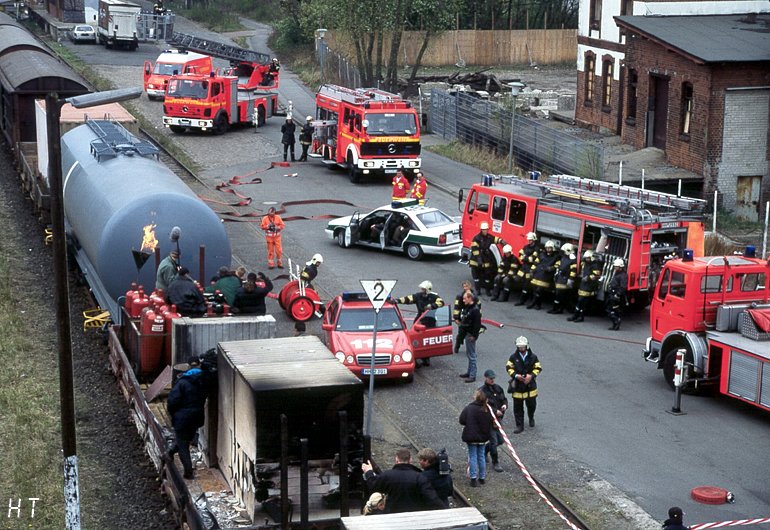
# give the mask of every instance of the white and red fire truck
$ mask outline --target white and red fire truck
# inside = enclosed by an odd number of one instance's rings
[[[163,99],[169,79],[174,75],[192,73],[208,76],[214,69],[212,60],[210,56],[186,50],[169,49],[162,52],[154,62],[144,61],[144,89],[150,99]]]
[[[278,95],[279,73],[268,55],[253,51],[184,34],[174,33],[170,42],[182,49],[205,53],[210,56],[229,60],[231,66],[220,75],[218,71],[203,75],[195,73],[182,74],[170,77],[165,95],[163,124],[178,134],[189,129],[204,131],[211,131],[215,134],[223,134],[232,125],[263,125],[267,118],[278,113]]]
[[[412,173],[418,172],[421,165],[420,127],[418,114],[410,102],[403,99],[398,95],[381,90],[367,88],[351,89],[334,85],[327,84],[322,86],[316,96],[317,112],[312,156],[323,159],[325,164],[348,169],[351,182],[358,182],[362,175],[379,174],[394,174],[399,170]]]
[[[580,256],[588,249],[603,258],[603,285],[598,298],[603,299],[604,289],[612,277],[612,260],[622,257],[627,265],[629,302],[644,307],[649,301],[649,295],[666,256],[690,248],[699,256],[703,255],[705,201],[567,175],[555,175],[539,180],[529,180],[512,176],[483,175],[481,182],[471,186],[463,207],[465,190],[460,191],[458,198],[463,214],[461,223],[463,243],[460,256],[464,260],[469,257],[472,238],[479,233],[482,221],[490,225],[489,233],[500,237],[517,251],[527,243],[525,234],[535,231],[541,243],[553,240],[558,248],[565,243],[574,243]],[[496,257],[499,263],[500,252],[497,248]]]
[[[703,385],[717,386],[720,393],[770,411],[770,299],[770,261],[754,258],[751,250],[743,256],[694,257],[686,250],[684,258],[668,260],[662,270],[650,307],[650,335],[642,352],[647,361],[655,362],[672,388],[677,350],[684,349],[685,385],[697,388]]]

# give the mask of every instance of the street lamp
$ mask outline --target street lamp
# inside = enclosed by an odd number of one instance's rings
[[[320,66],[321,85],[325,84],[325,63],[326,47],[324,39],[326,34],[328,30],[324,28],[320,28],[315,31],[318,37],[318,54]]]
[[[508,173],[512,175],[513,165],[513,154],[514,134],[515,112],[516,103],[517,97],[522,88],[526,86],[526,84],[516,81],[507,84],[511,89],[512,98],[511,121],[511,129],[508,159]]]
[[[66,246],[64,222],[60,121],[62,107],[66,102],[77,108],[84,108],[136,98],[141,95],[142,88],[131,88],[86,94],[59,100],[57,93],[49,93],[46,97],[48,156],[48,171],[50,188],[53,246],[54,291],[56,302],[57,333],[58,341],[62,445],[64,460],[65,528],[75,530],[80,529],[80,521],[75,412],[71,337]]]

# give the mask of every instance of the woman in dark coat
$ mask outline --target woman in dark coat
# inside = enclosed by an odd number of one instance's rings
[[[233,305],[234,312],[246,314],[266,315],[266,309],[265,298],[273,288],[272,282],[261,271],[257,276],[256,280],[247,280],[246,284],[237,291],[235,297]]]
[[[179,377],[168,396],[167,405],[168,412],[171,416],[176,438],[176,445],[168,452],[171,457],[178,452],[184,471],[184,478],[193,479],[193,466],[190,451],[190,445],[198,428],[204,425],[205,417],[204,407],[211,385],[209,370],[201,370],[200,364],[197,360],[190,363],[191,368]]]
[[[487,407],[487,398],[483,391],[477,389],[474,394],[474,400],[463,409],[459,418],[459,423],[463,425],[462,440],[468,445],[469,463],[469,473],[471,481],[471,487],[477,487],[477,482],[484,485],[486,477],[486,470],[485,447],[490,438],[492,423],[492,417]]]

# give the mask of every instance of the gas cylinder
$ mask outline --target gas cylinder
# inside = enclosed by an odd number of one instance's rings
[[[130,315],[131,309],[131,305],[133,304],[133,300],[137,293],[137,283],[132,281],[131,288],[125,294],[125,300],[124,304],[126,312]]]
[[[146,295],[142,286],[139,286],[137,295],[134,298],[129,315],[133,318],[140,318],[143,309],[149,306],[150,302],[149,298]]]
[[[169,305],[162,314],[164,320],[165,342],[163,352],[163,357],[165,365],[170,365],[172,362],[172,343],[173,319],[182,317],[182,315],[177,312],[176,305]]]
[[[162,358],[164,341],[164,317],[148,307],[145,307],[141,314],[139,346],[139,376],[143,377],[155,375],[158,370],[160,362]]]
[[[163,289],[156,289],[150,296],[150,306],[154,309],[156,313],[160,313],[160,308],[165,302],[164,296],[165,296]]]

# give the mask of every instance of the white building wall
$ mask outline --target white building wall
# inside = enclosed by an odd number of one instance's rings
[[[723,0],[725,1],[691,2],[634,2],[633,15],[638,16],[675,15],[710,15],[744,13],[757,13],[770,12],[770,3],[766,0]]]

